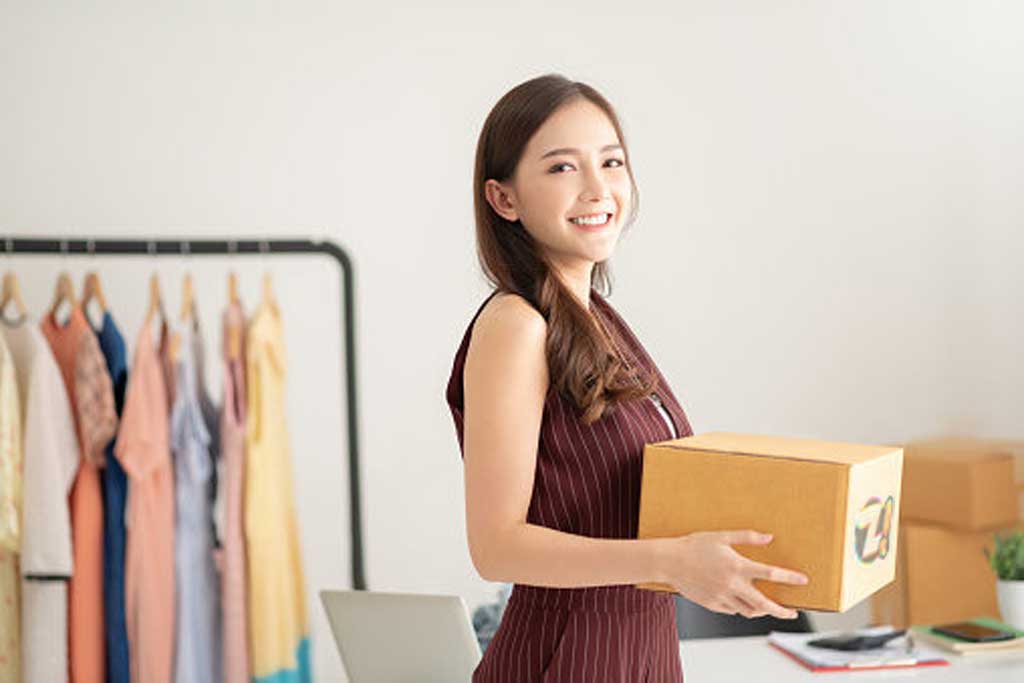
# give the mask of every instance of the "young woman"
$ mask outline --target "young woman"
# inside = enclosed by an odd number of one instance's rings
[[[635,220],[638,196],[622,131],[612,106],[593,88],[555,74],[520,83],[498,102],[483,125],[476,152],[474,191],[477,242],[481,267],[495,289],[473,317],[457,352],[447,390],[465,469],[467,533],[472,560],[483,579],[516,583],[501,623],[474,675],[474,681],[682,681],[673,595],[634,588],[638,582],[665,582],[694,602],[723,613],[794,618],[796,613],[767,599],[752,583],[752,579],[805,584],[803,574],[747,560],[730,546],[768,543],[769,537],[750,530],[693,533],[683,537],[636,540],[643,444],[693,434],[683,409],[650,356],[607,300],[610,287],[608,263],[622,231]]]

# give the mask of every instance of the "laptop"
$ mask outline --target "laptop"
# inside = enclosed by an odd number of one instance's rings
[[[469,681],[481,658],[481,652],[463,598],[456,596],[386,593],[363,591],[325,591],[319,592],[350,683],[405,683]]]

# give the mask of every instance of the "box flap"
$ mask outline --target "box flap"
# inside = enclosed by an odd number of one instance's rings
[[[697,450],[767,457],[772,457],[825,462],[848,465],[855,465],[901,450],[894,446],[877,446],[834,442],[803,438],[766,436],[721,432],[713,432],[656,444],[660,447]]]

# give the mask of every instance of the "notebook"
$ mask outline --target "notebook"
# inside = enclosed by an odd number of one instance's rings
[[[976,642],[964,641],[931,631],[931,626],[926,625],[914,626],[911,630],[914,637],[921,641],[927,642],[944,650],[962,655],[983,653],[1016,651],[1024,653],[1024,630],[1020,630],[991,618],[978,618],[967,620],[967,621],[992,628],[1013,632],[1018,636],[1011,640],[987,642]]]
[[[904,637],[895,638],[880,648],[862,651],[843,651],[814,647],[807,644],[811,640],[840,634],[840,631],[820,633],[788,633],[772,631],[767,638],[769,644],[801,665],[813,672],[858,671],[936,666],[942,666],[950,664],[939,650],[917,642],[910,642]],[[866,635],[885,633],[893,630],[891,626],[879,626],[854,631]]]

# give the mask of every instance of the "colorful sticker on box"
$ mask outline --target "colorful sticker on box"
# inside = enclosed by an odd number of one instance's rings
[[[890,496],[883,501],[880,497],[871,497],[855,517],[854,540],[856,557],[863,564],[867,565],[884,558],[889,554],[894,504],[894,496]]]

